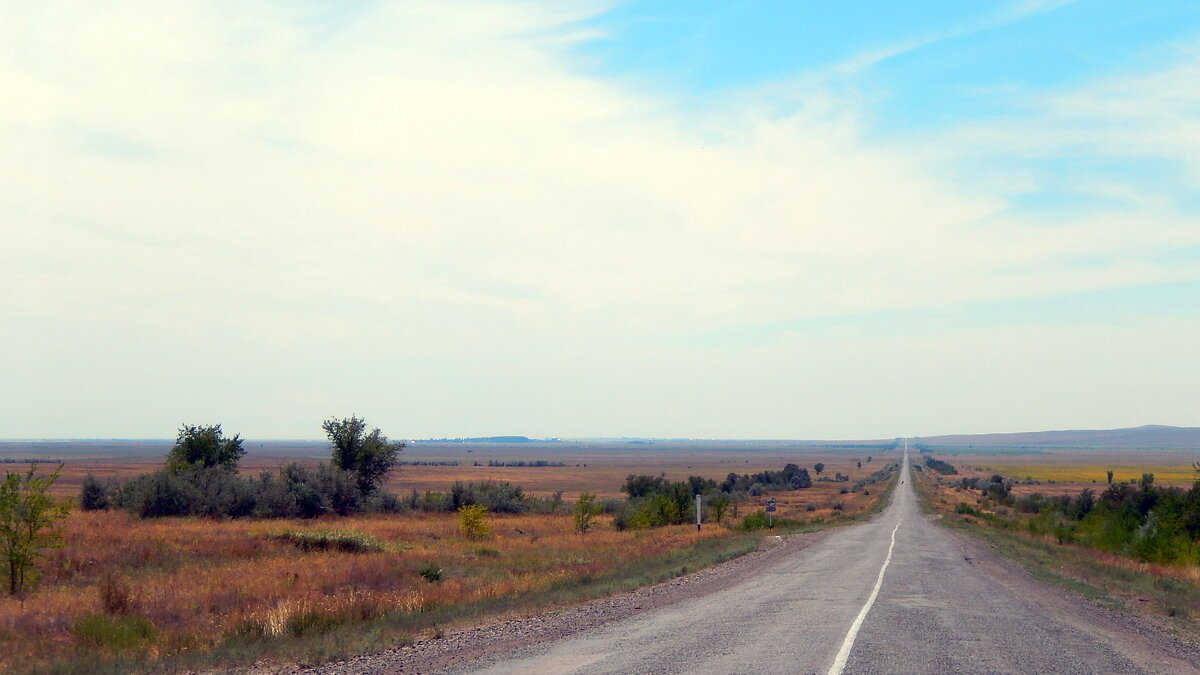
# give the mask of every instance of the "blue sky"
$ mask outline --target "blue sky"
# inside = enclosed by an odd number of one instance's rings
[[[817,74],[825,87],[854,93],[872,102],[860,120],[863,136],[882,143],[911,134],[933,139],[939,130],[995,119],[1019,120],[1040,114],[1039,95],[1169,66],[1200,37],[1200,6],[1175,2],[1129,3],[1092,1],[1060,2],[668,2],[624,2],[584,22],[604,36],[580,45],[576,53],[587,72],[669,92],[686,105],[695,105],[710,97],[725,98]],[[1041,156],[980,154],[954,158],[961,165],[986,164],[1029,175],[1033,183],[1005,193],[1006,213],[1037,214],[1051,219],[1136,209],[1135,198],[1153,194],[1188,216],[1196,216],[1195,177],[1182,159],[1135,152],[1105,153],[1083,147]],[[1148,314],[1192,314],[1199,305],[1193,282],[1131,286],[965,304],[910,313],[883,312],[839,317],[838,322],[904,330],[956,317],[978,326],[1019,321],[1135,320]],[[827,325],[828,319],[773,322],[734,331],[729,335],[767,337],[783,330]],[[1200,259],[1195,247],[1155,253],[1161,263],[1194,266]],[[1136,191],[1124,198],[1089,190],[1097,182],[1118,182]],[[1083,256],[1056,264],[1103,267],[1119,262],[1115,257]]]
[[[1177,58],[1173,47],[1196,40],[1200,9],[1188,3],[1149,1],[1131,9],[1128,3],[1112,1],[1042,2],[783,2],[625,2],[583,23],[606,34],[581,46],[578,52],[595,74],[648,79],[657,86],[692,94],[708,94],[789,79],[807,71],[829,70],[868,54],[898,52],[846,77],[844,84],[875,93],[881,100],[877,123],[884,129],[929,128],[980,115],[1002,114],[1021,108],[1022,96],[1041,88],[1077,85],[1103,75],[1163,65]]]
[[[396,438],[489,435],[840,438],[1164,424],[1199,425],[1200,315],[1200,6],[1175,2],[540,2],[474,1],[179,3],[120,0],[0,8],[0,141],[11,160],[0,166],[0,211],[5,242],[0,307],[0,387],[0,437],[170,437],[180,423],[219,423],[248,437],[317,438],[321,419],[358,412]]]

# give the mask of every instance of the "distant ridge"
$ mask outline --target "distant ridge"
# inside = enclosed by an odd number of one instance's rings
[[[496,436],[464,438],[419,439],[413,442],[422,443],[469,443],[473,444],[484,443],[511,444],[544,443],[559,443],[562,441],[556,438],[548,439],[533,439],[525,436],[515,435],[510,435],[506,436]]]
[[[961,447],[965,446],[988,447],[1032,447],[1147,448],[1200,449],[1200,427],[1181,427],[1158,425],[1146,425],[1138,427],[1104,430],[1071,430],[1009,433],[946,435],[916,438],[915,442],[932,447]]]

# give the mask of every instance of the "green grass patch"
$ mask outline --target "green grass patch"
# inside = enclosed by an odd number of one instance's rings
[[[386,548],[377,538],[360,532],[336,530],[291,530],[270,532],[265,535],[268,539],[293,545],[305,551],[321,551],[330,550],[354,553],[382,552]]]
[[[139,649],[150,645],[155,639],[157,632],[150,622],[140,617],[132,616],[109,616],[101,614],[88,614],[79,618],[72,627],[72,633],[85,642],[95,646],[116,649]]]

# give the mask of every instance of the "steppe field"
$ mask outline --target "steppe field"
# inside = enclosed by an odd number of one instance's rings
[[[1112,470],[1114,483],[1141,479],[1144,473],[1153,473],[1156,483],[1188,488],[1199,476],[1192,463],[1200,460],[1200,451],[1189,449],[1036,448],[933,448],[932,454],[947,460],[967,475],[1000,474],[1015,481],[1014,489],[1019,493],[1065,494],[1078,492],[1088,488],[1101,489],[1107,484],[1107,471]]]
[[[0,672],[83,672],[198,668],[244,664],[310,663],[436,636],[449,629],[505,615],[528,613],[669,578],[758,548],[766,532],[741,526],[746,516],[761,512],[767,496],[778,498],[778,533],[849,523],[868,514],[886,493],[889,483],[849,492],[847,486],[899,460],[899,452],[885,447],[807,447],[789,443],[609,442],[502,445],[414,444],[405,449],[385,488],[398,495],[447,491],[453,482],[509,481],[543,504],[563,504],[546,512],[487,515],[487,534],[466,536],[457,514],[409,509],[399,513],[289,520],[275,519],[138,518],[122,510],[72,511],[61,524],[61,547],[47,549],[40,582],[24,598],[0,597]],[[622,498],[621,486],[629,474],[663,475],[672,482],[698,476],[720,481],[728,474],[778,470],[790,462],[807,469],[814,480],[811,488],[751,496],[731,506],[720,523],[708,521],[698,533],[693,524],[616,530],[611,515],[597,514],[586,534],[577,533],[572,509],[580,493],[593,492],[600,500]],[[39,474],[64,466],[52,493],[62,500],[75,500],[86,474],[110,482],[159,469],[172,442],[98,442],[0,443],[0,460],[40,459]],[[324,442],[248,442],[239,472],[251,475],[294,461],[313,465],[330,457]],[[544,462],[546,466],[487,466],[491,463]],[[29,464],[3,463],[7,470],[25,472]],[[819,480],[841,473],[848,481]]]

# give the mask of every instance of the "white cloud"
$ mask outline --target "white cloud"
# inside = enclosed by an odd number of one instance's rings
[[[714,328],[1176,280],[1195,269],[1163,268],[1125,254],[1200,243],[1193,221],[1158,207],[1055,226],[1011,215],[995,187],[938,174],[939,155],[910,142],[868,146],[858,132],[859,105],[802,80],[795,113],[767,115],[754,99],[683,114],[673,102],[575,71],[563,45],[582,38],[575,21],[595,8],[418,1],[348,10],[332,30],[294,6],[193,3],[85,3],[9,11],[0,78],[11,104],[0,108],[0,138],[15,160],[0,165],[0,201],[6,220],[0,346],[21,357],[5,375],[3,436],[167,435],[181,419],[218,421],[251,435],[313,436],[319,418],[358,410],[397,434],[477,433],[856,436],[855,391],[890,371],[889,340],[860,348],[798,341],[770,349],[690,350],[686,341]],[[1158,87],[1131,85],[1052,98],[1041,138],[1088,111],[1101,122],[1134,115],[1153,152],[1171,153],[1195,134],[1187,100],[1155,118],[1138,101],[1162,102]],[[1014,124],[967,130],[949,140],[968,149],[1034,151],[1039,138]],[[937,370],[943,338],[901,353],[918,373]],[[1060,261],[1083,254],[1122,259],[1103,270],[1070,268]],[[801,402],[827,412],[787,421],[787,411]],[[821,403],[821,387],[841,378],[837,401]],[[1180,86],[1193,64],[1186,64],[1161,85]],[[1124,144],[1119,130],[1105,129],[1106,143]],[[829,355],[820,366],[800,353]],[[807,380],[795,396],[787,381]]]

